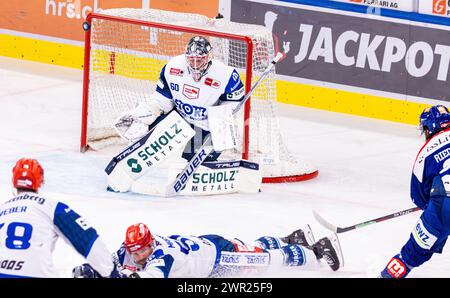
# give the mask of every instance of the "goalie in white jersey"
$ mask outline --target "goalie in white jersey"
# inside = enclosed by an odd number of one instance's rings
[[[52,259],[52,253],[54,249],[56,240],[61,237],[90,263],[98,271],[101,276],[110,277],[117,277],[121,276],[116,270],[109,253],[95,229],[87,224],[84,219],[64,203],[60,202],[38,195],[38,191],[44,181],[44,171],[37,160],[23,158],[18,160],[13,169],[13,184],[16,196],[0,205],[0,278],[27,277],[58,277],[58,273],[55,268]]]
[[[114,125],[120,136],[131,142],[136,141],[148,132],[149,126],[158,122],[174,108],[196,131],[196,135],[186,147],[183,154],[183,158],[190,160],[210,129],[208,121],[208,110],[210,106],[227,105],[233,105],[228,108],[234,108],[243,99],[245,92],[239,73],[232,67],[226,65],[220,61],[212,58],[212,47],[206,38],[199,36],[194,36],[188,43],[185,54],[174,57],[163,67],[155,91],[148,102],[142,102],[133,110],[124,112],[116,121]],[[217,159],[220,153],[213,151],[205,161],[212,161]]]
[[[119,250],[113,254],[113,259],[122,273],[131,277],[172,278],[195,277],[199,278],[214,277],[223,277],[241,274],[253,269],[269,268],[279,268],[285,266],[292,266],[313,267],[318,266],[320,259],[324,259],[334,272],[342,266],[342,255],[337,237],[323,238],[316,242],[308,225],[306,231],[298,230],[285,237],[279,238],[268,236],[261,237],[255,241],[254,245],[248,245],[237,239],[228,240],[218,235],[186,236],[178,235],[166,236],[153,235],[145,224],[139,223],[129,227],[126,232],[125,240]],[[100,276],[88,263],[74,268],[74,277],[84,277],[93,278]]]

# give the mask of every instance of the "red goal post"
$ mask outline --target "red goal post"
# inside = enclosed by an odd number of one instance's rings
[[[212,19],[197,15],[153,10],[131,9],[112,9],[89,14],[84,24],[85,34],[85,46],[81,138],[80,151],[108,146],[118,140],[118,136],[113,133],[111,121],[123,111],[131,108],[140,100],[153,92],[161,67],[173,56],[182,54],[189,38],[195,35],[205,36],[213,45],[214,57],[238,69],[243,78],[246,92],[250,90],[253,81],[257,79],[258,73],[274,56],[272,42],[265,31],[265,39],[256,38],[247,34],[239,35],[241,27],[233,27],[229,33],[222,27],[245,26],[251,29],[253,25],[240,24]],[[257,97],[262,107],[250,100],[246,103],[243,115],[238,116],[239,128],[242,132],[240,158],[267,162],[267,166],[263,165],[263,182],[270,183],[302,181],[313,178],[318,174],[317,168],[304,162],[299,162],[290,154],[282,141],[273,107],[276,102],[274,76],[274,72],[271,79],[265,86],[256,88],[261,90],[259,94],[255,91],[252,97]],[[193,24],[181,25],[171,21],[185,18]],[[289,169],[297,165],[299,169]],[[220,22],[219,29],[214,27]],[[217,47],[221,55],[217,54]],[[264,151],[269,152],[266,157]]]

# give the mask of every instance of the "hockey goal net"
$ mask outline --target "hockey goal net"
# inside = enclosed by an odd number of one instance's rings
[[[201,15],[148,9],[134,9],[122,8],[105,10],[89,15],[84,25],[86,30],[81,147],[82,153],[89,148],[96,150],[122,141],[112,128],[113,121],[124,111],[132,109],[141,101],[149,100],[149,96],[155,90],[161,69],[171,57],[184,53],[186,44],[193,35],[204,35],[210,42],[213,48],[213,57],[237,69],[248,92],[252,84],[266,68],[275,55],[271,32],[263,26],[236,23],[221,19],[211,19]],[[241,113],[236,114],[241,151],[236,152],[236,158],[243,158],[260,163],[264,183],[277,182],[290,182],[311,179],[319,174],[316,167],[293,156],[287,149],[282,139],[276,114],[276,97],[275,74],[274,69],[257,88]]]

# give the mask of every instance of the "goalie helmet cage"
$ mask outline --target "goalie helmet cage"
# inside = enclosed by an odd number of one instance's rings
[[[151,93],[155,90],[161,69],[174,56],[183,54],[188,41],[192,36],[199,35],[205,36],[210,42],[213,48],[213,57],[238,70],[248,93],[252,84],[265,69],[275,55],[273,44],[272,33],[263,26],[236,23],[221,19],[211,19],[198,14],[180,13],[151,9],[139,9],[122,8],[109,9],[89,14],[83,26],[85,30],[85,45],[81,141],[81,153],[90,148],[96,150],[122,142],[112,127],[113,121],[124,111],[132,109],[141,101],[148,101]],[[317,176],[318,172],[316,167],[305,161],[295,158],[287,149],[282,139],[276,114],[276,98],[275,71],[273,70],[264,81],[257,87],[241,112],[236,115],[239,137],[239,146],[242,150],[226,156],[251,160],[260,164],[264,183],[276,183],[308,180]]]

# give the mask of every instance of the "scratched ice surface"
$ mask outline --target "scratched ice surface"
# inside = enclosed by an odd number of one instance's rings
[[[395,212],[412,206],[409,196],[409,183],[411,167],[417,152],[423,142],[414,126],[406,125],[280,104],[279,115],[284,139],[292,152],[317,164],[321,173],[315,180],[290,184],[264,185],[262,193],[255,195],[240,194],[200,197],[161,198],[132,194],[116,194],[106,191],[104,168],[115,151],[79,153],[81,111],[82,71],[11,59],[0,58],[0,203],[11,196],[11,168],[17,159],[23,157],[38,158],[45,168],[46,180],[42,193],[66,202],[85,217],[96,227],[111,251],[118,248],[128,225],[141,221],[147,223],[155,234],[198,234],[215,233],[250,241],[264,235],[284,236],[309,222],[317,239],[330,234],[312,217],[312,209],[316,210],[335,225],[346,226]],[[325,264],[315,269],[291,268],[265,273],[272,277],[376,277],[391,257],[398,252],[407,239],[420,213],[415,213],[345,233],[339,235],[345,259],[345,266],[334,273]],[[436,255],[426,264],[412,271],[410,277],[450,277],[450,253],[447,246],[441,255]],[[54,261],[62,277],[68,277],[73,267],[85,261],[61,239],[55,248]]]

